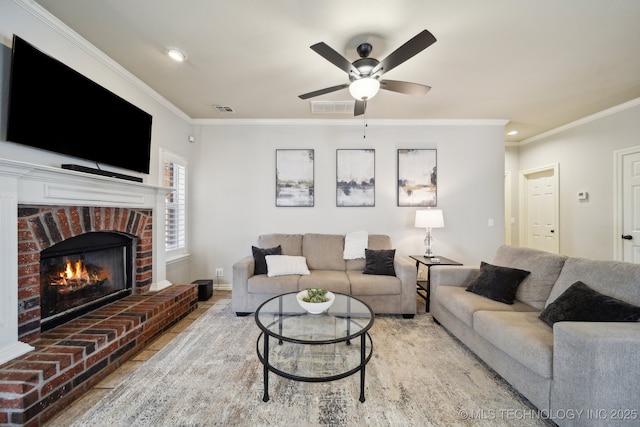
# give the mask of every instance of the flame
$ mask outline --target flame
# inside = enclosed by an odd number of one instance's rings
[[[56,277],[52,277],[52,284],[58,285],[79,284],[89,284],[96,279],[90,276],[82,260],[80,260],[73,262],[67,260],[65,264],[64,270],[60,272]]]
[[[79,260],[72,264],[71,262],[67,260],[65,270],[61,275],[65,280],[76,280],[81,282],[84,281],[89,281],[89,275],[83,262]]]

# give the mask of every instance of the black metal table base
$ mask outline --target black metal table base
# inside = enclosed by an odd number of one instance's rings
[[[327,382],[342,379],[350,376],[360,371],[360,395],[359,400],[361,403],[365,402],[365,387],[366,365],[371,359],[373,352],[373,346],[371,337],[368,332],[365,333],[360,336],[361,344],[360,364],[351,370],[333,375],[324,377],[309,377],[301,376],[285,372],[276,368],[269,363],[269,335],[261,332],[256,343],[256,349],[258,357],[263,365],[263,382],[264,386],[263,401],[266,402],[270,400],[268,391],[269,387],[269,371],[288,379],[305,382]],[[263,341],[263,350],[261,354],[260,347],[260,341],[261,337]],[[369,339],[369,353],[367,354],[366,340]],[[346,346],[351,344],[349,340],[344,340]],[[282,341],[278,339],[278,345],[283,345]],[[296,343],[287,343],[291,345]]]

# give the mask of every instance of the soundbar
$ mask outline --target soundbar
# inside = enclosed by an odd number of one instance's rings
[[[95,168],[92,168],[74,164],[63,164],[60,166],[64,169],[82,172],[92,174],[110,177],[142,183],[143,179],[140,177],[133,176]]]

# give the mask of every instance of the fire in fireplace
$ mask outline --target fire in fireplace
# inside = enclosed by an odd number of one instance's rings
[[[42,251],[40,256],[41,331],[52,328],[96,308],[131,294],[133,271],[133,258],[132,254],[133,240],[130,236],[113,232],[91,232],[65,240]]]

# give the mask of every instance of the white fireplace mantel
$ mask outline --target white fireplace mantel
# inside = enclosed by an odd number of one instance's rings
[[[158,223],[158,213],[163,213],[165,196],[170,189],[131,181],[15,161],[0,158],[0,260],[0,364],[33,350],[33,347],[18,340],[18,256],[17,217],[18,205],[25,204],[52,206],[92,206],[146,208],[154,210],[154,222]],[[153,230],[153,269],[152,290],[159,290],[172,284],[166,280],[166,271],[163,227],[155,226]]]

